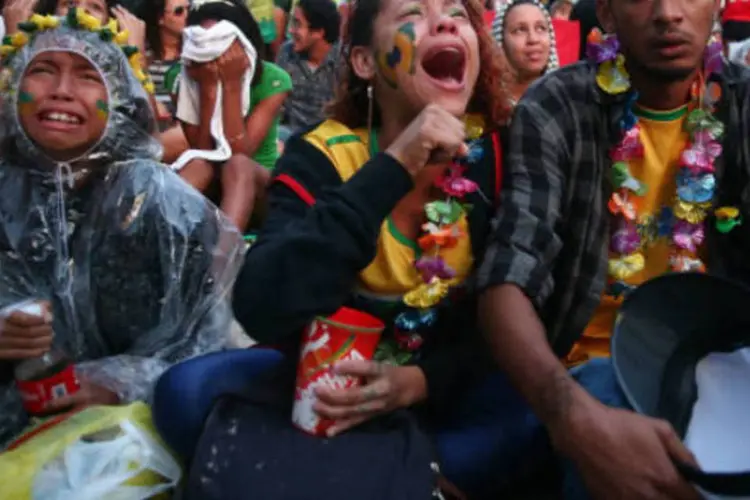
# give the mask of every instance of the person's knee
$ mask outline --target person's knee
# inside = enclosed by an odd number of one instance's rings
[[[178,173],[183,179],[194,187],[197,191],[204,192],[208,188],[215,176],[215,170],[213,164],[206,160],[202,159],[194,159],[185,165]]]
[[[214,170],[213,164],[207,160],[199,158],[197,158],[190,161],[179,171],[196,175],[200,174],[208,176],[213,176]]]
[[[223,169],[224,175],[223,182],[226,187],[227,184],[254,193],[263,193],[270,178],[270,174],[259,164],[250,158],[244,155],[235,155],[227,161]]]
[[[253,179],[254,167],[254,162],[249,157],[239,154],[237,155],[233,155],[223,166],[222,171],[226,178],[236,182],[240,181],[249,182]]]
[[[163,373],[157,382],[154,391],[154,404],[167,408],[173,408],[178,403],[185,399],[180,396],[184,394],[186,388],[191,388],[196,391],[201,380],[196,380],[196,372],[189,363],[181,363],[171,367]]]
[[[259,164],[256,164],[255,173],[255,181],[256,189],[260,192],[264,192],[270,183],[271,177],[271,171],[265,168]]]

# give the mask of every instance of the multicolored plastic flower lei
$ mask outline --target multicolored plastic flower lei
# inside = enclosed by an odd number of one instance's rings
[[[436,306],[447,297],[451,288],[456,285],[456,273],[445,261],[441,255],[442,250],[454,247],[461,238],[469,237],[460,227],[459,222],[469,207],[463,203],[464,197],[479,190],[478,185],[464,176],[468,166],[480,160],[483,154],[479,139],[483,135],[484,127],[480,117],[470,116],[465,119],[468,140],[469,154],[465,159],[455,161],[434,183],[445,195],[445,199],[430,202],[425,205],[424,210],[427,222],[422,226],[423,234],[417,241],[422,253],[415,261],[414,265],[423,283],[403,296],[403,303],[410,308],[395,318],[395,339],[401,349],[408,352],[413,352],[419,349],[423,343],[422,333],[433,325],[437,318]]]
[[[154,83],[142,67],[142,57],[137,47],[128,44],[129,31],[125,30],[120,31],[116,19],[111,19],[105,26],[95,17],[79,8],[71,8],[64,18],[54,16],[34,14],[28,20],[18,25],[20,31],[3,38],[0,48],[0,57],[4,66],[8,64],[15,53],[26,45],[37,33],[59,27],[63,20],[70,28],[83,29],[97,33],[103,41],[112,42],[120,46],[127,57],[134,74],[145,90],[152,95],[154,91]]]
[[[658,236],[669,237],[671,242],[670,269],[675,272],[705,271],[705,266],[698,255],[698,250],[705,238],[705,222],[711,210],[715,187],[714,164],[722,151],[720,142],[725,126],[712,115],[721,93],[721,88],[710,76],[722,70],[721,41],[713,38],[706,48],[702,73],[691,89],[692,99],[685,125],[689,140],[680,157],[680,166],[676,180],[676,192],[673,205],[662,209],[657,222]],[[633,111],[638,95],[631,88],[624,57],[619,51],[619,43],[616,37],[596,30],[588,37],[587,56],[599,65],[596,77],[597,84],[604,92],[614,95],[628,92],[621,124],[623,135],[621,141],[609,152],[612,162],[611,175],[614,191],[608,203],[608,209],[615,218],[610,243],[609,275],[610,281],[609,293],[616,296],[631,287],[625,281],[643,269],[645,265],[641,235],[637,223],[637,198],[646,192],[647,186],[631,174],[630,161],[642,159],[644,152],[638,120]],[[719,232],[728,232],[741,222],[739,211],[732,207],[722,207],[714,211],[716,227]]]

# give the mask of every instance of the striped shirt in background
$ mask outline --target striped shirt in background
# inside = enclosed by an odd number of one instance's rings
[[[167,61],[159,60],[155,60],[150,63],[148,70],[154,84],[155,90],[155,99],[162,109],[168,111],[168,116],[158,116],[159,125],[162,130],[171,126],[176,109],[172,97],[173,86],[177,76],[175,73],[179,73],[180,69],[179,60],[173,60]]]

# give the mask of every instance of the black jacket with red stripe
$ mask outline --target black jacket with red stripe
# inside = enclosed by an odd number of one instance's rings
[[[262,344],[289,347],[292,354],[297,347],[303,329],[314,317],[330,315],[344,305],[351,305],[352,295],[359,274],[374,259],[381,225],[397,204],[414,187],[409,174],[395,159],[384,153],[375,154],[351,179],[344,183],[330,160],[317,148],[298,135],[290,138],[278,163],[268,193],[268,217],[257,241],[248,253],[234,290],[234,314],[250,336]],[[476,295],[470,291],[445,315],[441,313],[436,334],[427,339],[418,365],[424,372],[428,386],[428,406],[441,413],[459,400],[462,392],[492,370],[492,363],[477,326]],[[468,169],[466,177],[478,183],[481,193],[474,193],[464,198],[472,207],[467,216],[475,263],[482,260],[501,179],[500,142],[495,135],[483,138],[484,155]]]

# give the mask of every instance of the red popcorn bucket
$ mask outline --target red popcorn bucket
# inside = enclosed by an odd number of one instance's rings
[[[342,308],[328,318],[319,317],[312,322],[305,332],[301,346],[300,359],[298,366],[292,420],[293,424],[302,430],[312,435],[325,436],[328,429],[333,425],[334,421],[320,417],[312,407],[316,401],[315,389],[320,386],[341,389],[356,387],[361,383],[359,378],[334,374],[331,369],[336,363],[346,360],[371,360],[374,354],[384,328],[383,322],[368,314],[349,308]]]

